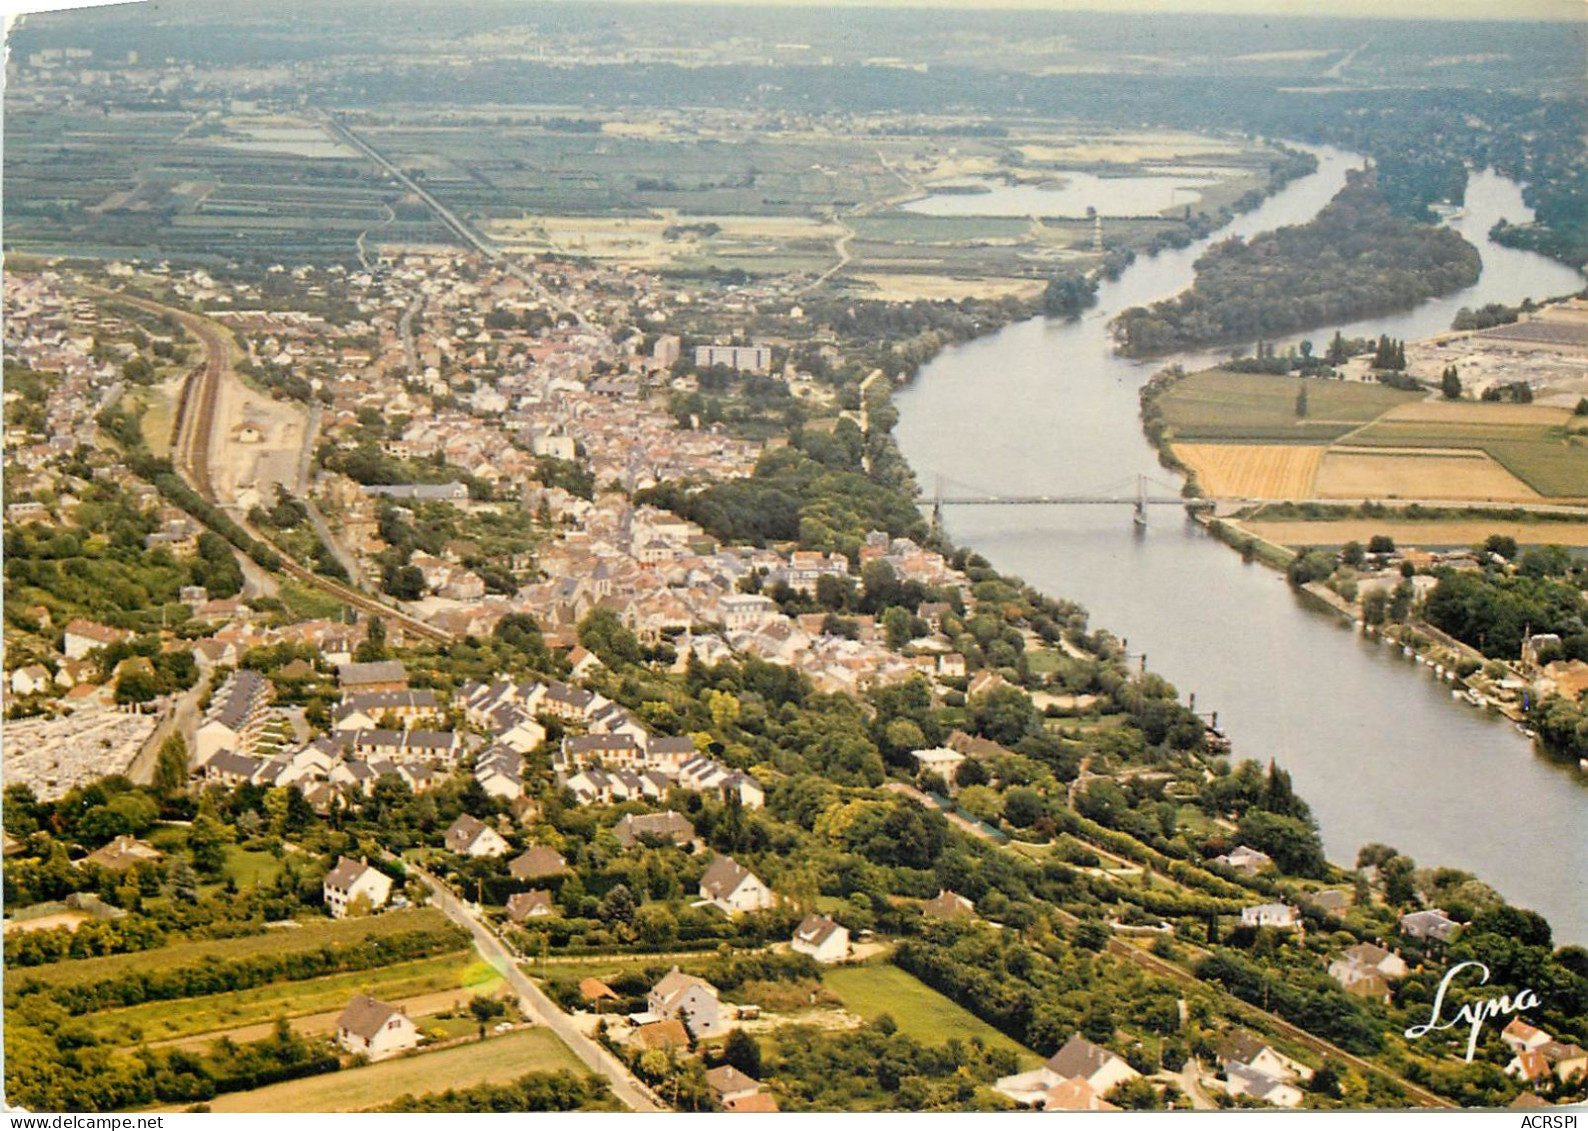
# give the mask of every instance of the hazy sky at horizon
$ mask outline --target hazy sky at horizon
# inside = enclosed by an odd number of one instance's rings
[[[1099,12],[1238,14],[1277,18],[1298,17],[1521,21],[1546,20],[1578,23],[1588,19],[1588,0],[619,0],[619,2],[703,4],[732,6],[916,8]],[[576,0],[583,3],[607,3],[615,0]]]
[[[912,8],[1005,11],[1039,11],[1237,14],[1275,18],[1312,17],[1429,20],[1551,21],[1582,22],[1588,19],[1588,0],[625,0],[639,3],[798,7]],[[17,14],[126,3],[126,0],[0,0],[0,12],[8,21]],[[615,0],[555,0],[564,3],[609,3]],[[402,0],[391,0],[393,8],[400,8]],[[253,0],[263,8],[270,0]]]

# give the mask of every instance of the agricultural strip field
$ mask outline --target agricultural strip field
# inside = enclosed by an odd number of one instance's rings
[[[1006,297],[1033,298],[1042,291],[1044,283],[1037,279],[945,276],[933,274],[893,274],[870,271],[844,275],[844,279],[868,297],[891,302],[928,301],[969,298],[994,299]]]
[[[91,983],[141,971],[164,970],[218,961],[315,951],[328,944],[349,944],[411,931],[443,929],[449,922],[441,911],[431,908],[397,910],[370,918],[335,920],[312,920],[296,928],[273,929],[257,936],[184,942],[144,951],[61,962],[7,972],[12,988],[32,982],[55,986]]]
[[[153,1002],[83,1016],[82,1023],[103,1040],[121,1045],[163,1041],[221,1031],[341,1009],[354,994],[364,992],[386,1001],[451,990],[460,998],[492,991],[502,983],[493,970],[466,950],[452,954],[396,964],[381,968],[200,997]]]
[[[970,1039],[978,1036],[990,1046],[1012,1050],[1020,1056],[1023,1068],[1036,1067],[1041,1058],[903,970],[887,963],[825,970],[822,976],[824,985],[839,996],[846,1008],[870,1021],[886,1013],[893,1019],[902,1033],[925,1044],[938,1045],[951,1038]]]
[[[1174,450],[1197,471],[1203,490],[1214,497],[1299,498],[1456,499],[1522,501],[1588,499],[1588,441],[1571,431],[1578,422],[1567,407],[1433,400],[1423,394],[1372,384],[1208,370],[1188,376],[1157,398]],[[1292,464],[1258,445],[1313,445],[1326,450],[1312,478],[1304,478],[1307,457],[1297,455]],[[1307,415],[1297,416],[1297,396],[1306,387]],[[1280,469],[1295,467],[1289,479]]]
[[[1367,498],[1538,501],[1538,493],[1480,450],[1402,449],[1383,451],[1354,448],[1332,448],[1325,454],[1318,469],[1315,484],[1316,498]]]
[[[216,1097],[208,1103],[214,1112],[264,1112],[279,1113],[360,1111],[388,1104],[406,1094],[416,1095],[489,1083],[505,1083],[532,1072],[551,1072],[564,1069],[583,1075],[586,1069],[548,1029],[530,1028],[437,1051]],[[160,1110],[180,1111],[174,1107]]]
[[[1492,523],[1476,519],[1417,521],[1353,518],[1333,521],[1226,521],[1228,525],[1247,531],[1268,541],[1291,547],[1332,547],[1355,541],[1365,544],[1374,535],[1383,534],[1393,538],[1398,546],[1429,548],[1460,547],[1481,543],[1491,535],[1511,536],[1520,546],[1551,545],[1588,547],[1588,522],[1521,523],[1498,519]]]
[[[1157,402],[1176,440],[1318,443],[1332,441],[1401,405],[1421,400],[1423,395],[1374,384],[1314,380],[1211,370],[1188,376],[1160,396]],[[1296,399],[1304,386],[1308,397],[1307,416],[1297,416]]]
[[[1316,445],[1276,444],[1176,444],[1173,451],[1196,472],[1199,484],[1208,495],[1226,498],[1291,499],[1312,497],[1314,480],[1326,449]]]

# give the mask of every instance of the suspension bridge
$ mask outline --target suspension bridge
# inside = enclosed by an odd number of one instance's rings
[[[996,494],[983,491],[940,475],[936,479],[931,503],[932,523],[940,528],[943,508],[949,506],[1077,506],[1084,505],[1129,506],[1133,511],[1133,520],[1139,527],[1147,524],[1147,508],[1153,506],[1195,506],[1199,500],[1189,500],[1179,494],[1177,487],[1141,475],[1077,493],[1060,495]],[[1151,493],[1155,489],[1169,494]]]

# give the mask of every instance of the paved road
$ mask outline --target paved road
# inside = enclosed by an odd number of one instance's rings
[[[633,1076],[613,1054],[580,1032],[569,1017],[521,972],[504,946],[469,907],[459,899],[437,878],[411,864],[406,867],[430,889],[433,901],[448,917],[469,931],[480,954],[499,973],[520,997],[520,1007],[527,1016],[554,1032],[590,1070],[606,1078],[614,1094],[633,1111],[656,1112],[669,1110],[655,1095]]]

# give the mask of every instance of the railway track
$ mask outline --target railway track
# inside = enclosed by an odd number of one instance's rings
[[[1390,1080],[1404,1090],[1409,1098],[1425,1106],[1441,1108],[1457,1108],[1457,1104],[1409,1081],[1388,1069],[1350,1053],[1336,1045],[1305,1030],[1268,1011],[1244,1001],[1213,983],[1201,980],[1191,973],[1132,944],[1118,939],[1109,939],[1108,951],[1161,976],[1186,984],[1215,989],[1242,1010],[1259,1016],[1276,1030],[1313,1051],[1350,1065],[1362,1072]]]
[[[188,481],[203,499],[219,507],[227,506],[216,494],[210,471],[211,450],[220,382],[224,380],[228,347],[220,331],[206,321],[182,310],[92,286],[94,292],[156,314],[171,314],[201,340],[206,360],[189,372],[178,401],[173,428],[172,462],[178,474]],[[382,617],[408,634],[439,643],[452,642],[454,635],[354,588],[324,578],[292,559],[247,523],[246,518],[233,516],[243,530],[273,549],[280,558],[282,572],[361,611]]]

